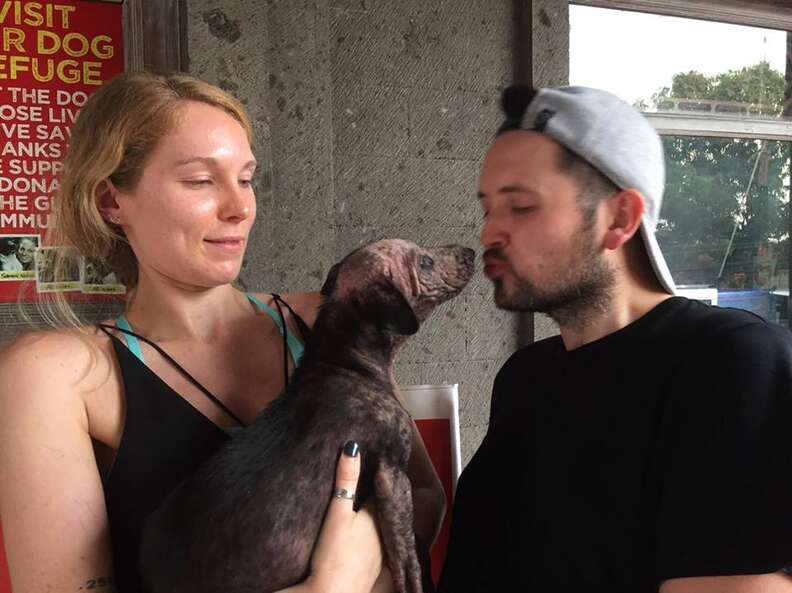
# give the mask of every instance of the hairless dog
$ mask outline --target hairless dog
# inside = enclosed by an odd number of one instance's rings
[[[356,508],[373,495],[386,559],[398,592],[422,593],[421,574],[415,547],[410,483],[406,471],[411,446],[411,419],[397,398],[393,372],[394,354],[407,335],[412,335],[437,305],[457,295],[473,275],[474,251],[463,247],[423,248],[405,240],[382,240],[356,250],[332,268],[321,291],[325,298],[306,347],[306,351],[285,392],[268,405],[251,426],[245,428],[176,489],[146,523],[140,559],[148,593],[268,593],[296,584],[307,577],[312,553],[334,485],[334,470],[341,444],[356,439],[362,450],[362,468],[355,501]]]

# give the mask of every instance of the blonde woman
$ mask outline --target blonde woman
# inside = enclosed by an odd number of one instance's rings
[[[233,429],[247,425],[281,391],[302,351],[302,340],[317,312],[318,293],[277,295],[240,293],[232,284],[239,271],[256,210],[252,180],[257,165],[251,151],[251,125],[240,103],[216,87],[184,75],[162,76],[136,72],[117,77],[89,98],[73,128],[56,208],[52,239],[106,265],[130,288],[123,315],[96,326],[81,325],[64,301],[54,304],[62,328],[21,337],[0,355],[0,513],[14,593],[69,592],[91,589],[132,593],[141,591],[136,551],[142,522],[176,484],[227,440]],[[370,509],[355,513],[348,501],[336,497],[330,503],[309,579],[294,590],[361,592],[391,588],[386,569],[381,571],[381,549]],[[442,516],[442,497],[421,443],[411,463],[419,538],[431,543]],[[348,443],[339,459],[337,485],[354,489],[360,460],[355,444]]]

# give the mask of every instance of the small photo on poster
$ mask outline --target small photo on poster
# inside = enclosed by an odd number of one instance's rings
[[[18,235],[0,235],[0,281],[8,281],[31,280],[35,278],[35,255],[39,247],[40,241],[40,235],[16,234]]]
[[[97,260],[82,258],[82,292],[88,294],[122,294],[126,292],[126,287],[118,280],[117,275],[102,262]]]
[[[36,287],[38,292],[54,292],[77,291],[81,289],[80,272],[80,257],[75,249],[61,247],[42,247],[36,251]]]

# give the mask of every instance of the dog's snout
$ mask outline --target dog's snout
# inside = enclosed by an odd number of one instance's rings
[[[457,258],[463,265],[468,266],[473,266],[475,259],[475,252],[473,249],[465,247],[461,247],[457,254]]]
[[[470,248],[457,245],[447,245],[442,248],[451,252],[457,263],[465,267],[470,267],[474,265],[475,259],[475,251]]]

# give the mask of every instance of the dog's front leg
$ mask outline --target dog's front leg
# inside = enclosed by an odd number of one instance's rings
[[[392,575],[395,587],[398,593],[423,593],[421,577],[421,570],[416,551],[413,524],[413,512],[410,482],[405,472],[396,467],[381,463],[377,471],[374,482],[376,508],[387,562]]]

